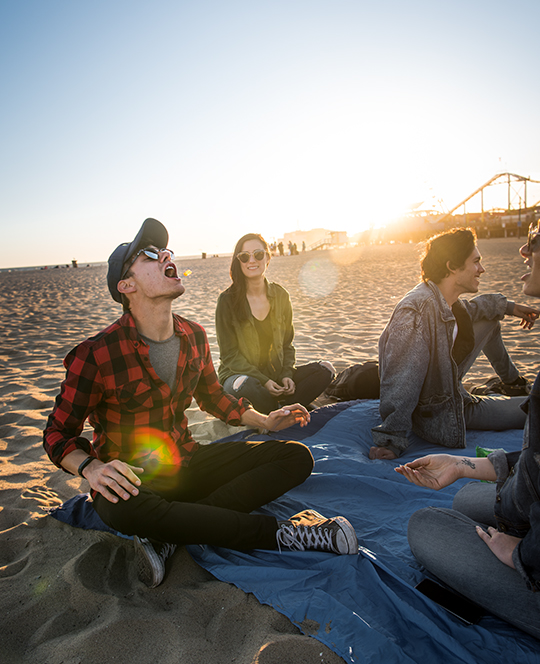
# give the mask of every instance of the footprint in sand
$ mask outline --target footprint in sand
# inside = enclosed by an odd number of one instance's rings
[[[110,595],[124,596],[133,590],[133,579],[130,574],[133,570],[131,565],[127,564],[126,547],[121,543],[112,542],[108,540],[97,542],[84,551],[66,566],[66,573],[72,583],[79,583],[92,592]]]

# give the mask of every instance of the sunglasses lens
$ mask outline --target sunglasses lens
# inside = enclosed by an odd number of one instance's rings
[[[262,261],[267,253],[263,250],[257,250],[253,252],[244,251],[237,254],[237,258],[243,263],[247,263],[252,255],[256,261]]]
[[[145,249],[141,252],[143,253],[149,258],[155,260],[159,259],[159,254],[155,251],[151,249]]]

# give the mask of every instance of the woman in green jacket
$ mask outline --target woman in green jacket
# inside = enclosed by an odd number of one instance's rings
[[[232,285],[219,296],[216,311],[216,328],[220,354],[219,378],[225,390],[235,396],[248,398],[257,411],[268,413],[283,405],[298,402],[306,406],[322,393],[334,377],[335,372],[331,362],[315,362],[295,368],[294,329],[292,319],[292,308],[288,292],[281,286],[266,279],[265,273],[270,260],[270,253],[266,241],[258,234],[251,233],[241,237],[235,248],[230,269]]]

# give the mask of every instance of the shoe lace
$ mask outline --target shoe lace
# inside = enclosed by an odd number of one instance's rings
[[[160,550],[158,556],[163,560],[163,564],[175,551],[178,545],[169,543],[163,543]]]
[[[334,546],[332,540],[332,532],[327,528],[317,527],[285,525],[284,523],[277,532],[278,549],[281,553],[282,546],[292,550],[301,551],[308,549],[312,549],[330,551],[334,551]]]

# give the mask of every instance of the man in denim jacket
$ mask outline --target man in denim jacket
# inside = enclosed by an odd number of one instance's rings
[[[409,520],[408,537],[411,550],[421,564],[445,583],[493,613],[540,640],[540,526],[540,373],[523,408],[529,413],[521,452],[506,453],[498,449],[485,458],[469,458],[444,454],[429,455],[396,468],[397,472],[416,485],[438,490],[463,477],[489,482],[471,482],[460,489],[453,500],[452,509],[430,507],[416,511]],[[525,295],[540,297],[540,228],[538,223],[530,230],[528,242],[520,251],[531,271],[522,277]]]
[[[525,416],[520,407],[525,397],[494,396],[474,397],[464,389],[461,380],[482,349],[504,384],[523,388],[526,384],[509,356],[502,340],[499,321],[507,314],[522,318],[522,328],[530,329],[539,314],[538,310],[508,301],[502,294],[485,294],[468,301],[459,298],[461,294],[478,292],[480,275],[484,272],[474,233],[469,229],[455,229],[429,239],[421,264],[423,281],[398,303],[379,341],[379,357],[381,380],[380,412],[383,423],[372,430],[375,445],[370,449],[370,459],[395,459],[408,447],[407,433],[411,430],[427,441],[447,447],[465,448],[465,428],[497,430],[524,427]]]

